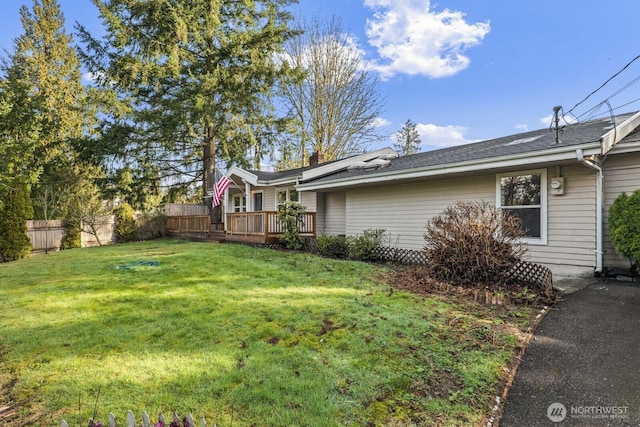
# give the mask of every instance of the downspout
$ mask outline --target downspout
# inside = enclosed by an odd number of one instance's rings
[[[603,191],[604,173],[602,168],[597,164],[585,158],[582,149],[576,149],[577,160],[584,165],[597,172],[596,189],[596,267],[595,272],[599,274],[603,272],[603,257],[604,253],[603,248],[603,220],[604,196]]]

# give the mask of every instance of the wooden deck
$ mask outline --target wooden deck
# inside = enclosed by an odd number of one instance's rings
[[[211,224],[209,215],[175,216],[167,217],[167,235],[196,240],[221,241],[229,241],[258,244],[269,244],[276,243],[283,232],[283,224],[278,220],[276,211],[258,211],[254,212],[229,213],[226,217],[226,231],[221,224]],[[307,237],[316,237],[316,216],[315,212],[304,213],[300,226],[301,235]]]
[[[278,242],[279,238],[283,233],[283,224],[278,220],[276,211],[259,211],[253,212],[232,213],[227,214],[226,231],[226,240],[249,243],[269,244]],[[315,212],[304,213],[300,226],[300,232],[302,236],[312,237],[316,237],[316,216]]]

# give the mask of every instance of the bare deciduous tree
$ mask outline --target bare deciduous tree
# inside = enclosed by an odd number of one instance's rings
[[[311,150],[320,153],[325,161],[337,159],[364,151],[369,143],[382,137],[377,131],[376,122],[382,112],[382,99],[377,87],[378,77],[367,69],[362,50],[357,45],[356,41],[344,31],[339,20],[334,18],[325,24],[315,21],[307,25],[303,24],[303,34],[285,44],[285,59],[294,66],[302,68],[307,74],[303,80],[282,87],[282,96],[292,115],[297,119],[296,142],[287,141],[282,149],[290,154],[287,160],[291,164],[291,152],[298,167],[303,165]]]

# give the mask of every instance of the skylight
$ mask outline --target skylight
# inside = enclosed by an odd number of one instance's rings
[[[538,135],[538,136],[523,138],[515,140],[506,144],[505,145],[505,146],[509,146],[522,144],[532,142],[542,137],[544,135]]]

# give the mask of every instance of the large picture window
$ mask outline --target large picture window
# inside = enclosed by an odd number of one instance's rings
[[[497,184],[497,206],[505,212],[519,218],[523,228],[525,240],[530,243],[537,243],[542,244],[546,243],[546,170],[541,170],[498,175]]]

